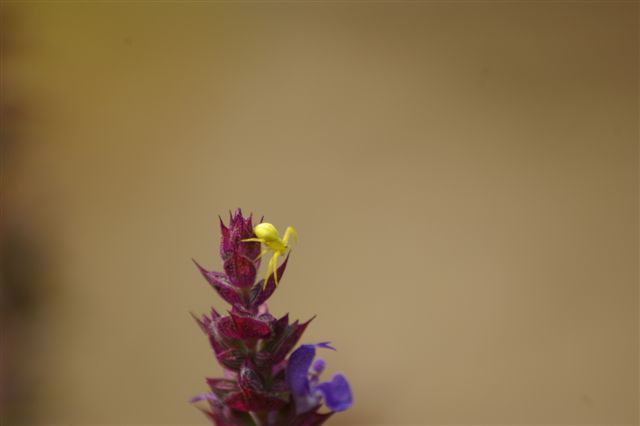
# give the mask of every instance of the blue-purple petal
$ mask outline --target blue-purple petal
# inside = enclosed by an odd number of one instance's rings
[[[292,353],[288,360],[286,372],[286,379],[292,393],[296,399],[306,398],[311,393],[308,376],[308,372],[315,356],[315,345],[301,345],[297,350]]]
[[[353,398],[350,386],[346,378],[340,374],[333,375],[332,381],[324,382],[316,386],[316,390],[323,394],[324,402],[331,410],[336,412],[343,411],[351,407],[353,403]]]
[[[323,342],[313,345],[302,345],[289,356],[286,373],[287,382],[296,405],[296,413],[300,414],[317,407],[323,397],[326,405],[333,411],[344,411],[352,405],[352,396],[349,384],[344,376],[340,375],[334,376],[331,381],[317,384],[319,375],[325,367],[324,361],[319,359],[314,363],[316,348],[323,348],[335,350],[328,342]],[[310,368],[317,372],[310,378]]]

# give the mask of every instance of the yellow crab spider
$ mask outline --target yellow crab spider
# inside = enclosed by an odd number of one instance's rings
[[[272,223],[260,223],[254,227],[254,232],[257,238],[250,238],[241,240],[245,242],[253,241],[262,243],[265,247],[256,259],[258,259],[270,252],[274,253],[268,263],[267,272],[263,285],[265,288],[269,277],[273,272],[276,287],[278,283],[277,268],[277,262],[279,257],[284,256],[289,247],[289,239],[292,237],[297,242],[297,233],[293,227],[287,227],[282,240],[277,229]]]

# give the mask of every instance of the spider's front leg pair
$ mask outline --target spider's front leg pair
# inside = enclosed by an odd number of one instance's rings
[[[243,239],[242,241],[250,241],[264,243],[264,248],[256,260],[271,252],[274,253],[268,263],[267,272],[263,285],[265,288],[269,277],[273,273],[276,286],[278,283],[277,269],[278,263],[278,258],[285,255],[289,248],[289,241],[292,236],[297,242],[297,233],[293,227],[288,227],[285,232],[284,236],[282,240],[276,227],[269,223],[260,223],[254,227],[254,231],[256,238]]]

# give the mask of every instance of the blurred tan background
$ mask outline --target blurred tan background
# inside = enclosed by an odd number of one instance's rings
[[[357,399],[352,411],[335,416],[330,424],[638,424],[638,394],[638,2],[419,3],[349,2],[316,3],[4,2],[3,9],[3,257],[7,290],[3,290],[4,418],[6,423],[51,424],[206,424],[206,420],[186,400],[206,389],[203,377],[220,374],[206,340],[188,313],[225,308],[191,264],[192,256],[208,268],[219,268],[217,215],[240,206],[280,226],[295,225],[300,237],[282,285],[270,304],[272,312],[302,319],[318,314],[302,341],[331,340],[339,350],[327,356],[331,370],[348,374]]]

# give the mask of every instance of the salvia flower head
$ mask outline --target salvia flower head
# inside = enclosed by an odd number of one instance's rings
[[[325,363],[320,358],[314,362],[316,348],[333,348],[327,343],[312,345],[302,345],[291,354],[311,320],[304,322],[290,321],[288,314],[276,318],[270,313],[266,302],[273,294],[286,269],[290,251],[289,239],[296,239],[295,229],[288,227],[282,239],[274,225],[261,222],[254,226],[252,216],[244,217],[239,209],[230,218],[227,226],[220,220],[221,233],[220,254],[223,264],[223,271],[210,271],[195,263],[205,279],[230,308],[226,314],[211,309],[210,315],[194,316],[201,329],[207,335],[216,360],[223,368],[223,377],[206,379],[210,391],[194,397],[191,402],[208,405],[201,409],[216,426],[319,426],[336,412],[348,409],[353,403],[352,393],[346,378],[339,374],[328,381],[319,381]],[[257,279],[261,260],[266,254],[271,254],[265,278]]]

